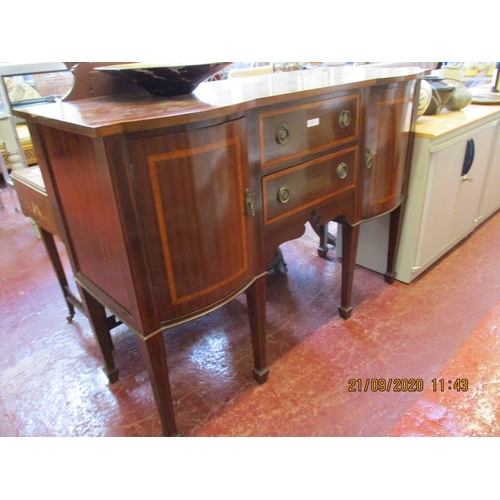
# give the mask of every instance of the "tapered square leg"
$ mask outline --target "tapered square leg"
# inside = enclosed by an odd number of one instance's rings
[[[320,225],[316,228],[318,229],[320,239],[318,248],[317,249],[318,255],[323,258],[326,258],[327,255],[329,250],[328,243],[328,225]]]
[[[402,205],[401,205],[391,212],[390,217],[389,239],[388,246],[387,269],[384,278],[387,283],[392,284],[395,279],[395,268],[397,251],[397,247],[399,239],[401,219]]]
[[[156,404],[162,425],[164,435],[168,437],[175,436],[179,436],[176,426],[172,401],[168,370],[167,366],[166,351],[163,336],[161,332],[146,339],[139,338],[140,350],[148,372]]]
[[[267,367],[266,352],[266,282],[267,276],[263,275],[254,282],[246,291],[252,342],[254,361],[253,375],[257,382],[263,383],[267,380],[269,373],[269,368]]]
[[[58,253],[53,234],[38,226],[42,240],[59,283],[66,300],[69,313],[67,320],[71,322],[75,314],[75,307],[68,301],[67,292],[66,292],[69,288],[66,276]]]
[[[83,288],[79,287],[80,292],[85,310],[94,334],[100,348],[105,364],[104,370],[111,384],[118,380],[119,374],[114,361],[113,352],[113,346],[107,322],[106,312],[104,306]]]
[[[343,244],[342,251],[342,273],[341,296],[341,303],[338,309],[341,317],[345,319],[349,319],[352,313],[353,308],[351,304],[353,282],[356,258],[359,237],[360,225],[351,226],[347,224],[343,224],[342,229]]]

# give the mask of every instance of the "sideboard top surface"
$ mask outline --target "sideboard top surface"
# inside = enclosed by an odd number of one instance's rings
[[[420,116],[417,121],[415,127],[415,133],[416,137],[431,139],[436,139],[480,120],[490,117],[496,118],[500,117],[500,105],[486,105],[472,104],[463,109],[457,111],[443,110],[439,115]],[[493,116],[498,114],[498,117]]]
[[[115,95],[17,108],[13,113],[17,116],[34,122],[51,126],[93,137],[102,137],[116,134],[191,123],[217,118],[235,113],[243,112],[254,107],[281,103],[293,99],[314,97],[331,92],[347,91],[366,86],[411,80],[425,75],[425,70],[418,68],[368,68],[346,66],[348,67],[321,68],[202,83],[193,94],[166,98],[153,96],[144,91]]]

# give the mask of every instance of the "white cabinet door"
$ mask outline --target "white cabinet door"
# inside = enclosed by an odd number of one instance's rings
[[[430,154],[429,184],[425,203],[420,237],[415,264],[420,266],[447,247],[451,246],[473,229],[479,212],[479,206],[483,189],[484,181],[490,158],[491,146],[495,133],[495,126],[492,124],[471,135],[460,137],[438,147]],[[472,161],[465,176],[463,171],[466,153],[473,148]]]
[[[491,151],[496,129],[495,125],[475,134],[469,140],[474,149],[473,154],[473,160],[469,171],[464,175],[459,175],[460,179],[459,195],[458,195],[450,239],[453,240],[465,233],[477,222],[484,184],[490,161]]]
[[[495,142],[490,160],[490,164],[484,186],[483,194],[480,206],[479,214],[480,218],[486,218],[494,212],[500,207],[500,124],[496,124],[496,133]]]
[[[460,185],[458,180],[466,148],[466,138],[458,143],[430,155],[429,179],[426,200],[422,219],[422,223],[415,265],[420,266],[432,257],[447,245],[453,220],[454,209]]]

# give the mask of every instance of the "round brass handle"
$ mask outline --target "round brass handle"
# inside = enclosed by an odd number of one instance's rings
[[[351,115],[350,111],[346,110],[345,110],[340,113],[338,121],[341,128],[345,128],[348,127],[351,122]]]
[[[290,136],[290,131],[287,125],[286,124],[282,124],[277,128],[275,137],[277,142],[282,145],[286,144],[289,140]]]
[[[337,167],[336,172],[337,176],[341,179],[343,179],[347,176],[348,172],[348,167],[346,164],[342,162]]]
[[[366,150],[365,157],[365,166],[368,170],[369,169],[372,167],[373,163],[373,153],[371,149],[371,148],[368,147]]]
[[[285,185],[281,187],[280,188],[277,193],[277,198],[280,203],[284,204],[288,202],[290,198],[290,190],[289,186]]]

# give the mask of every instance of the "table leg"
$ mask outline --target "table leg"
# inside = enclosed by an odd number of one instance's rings
[[[399,238],[402,207],[402,203],[396,209],[391,212],[390,217],[389,240],[388,248],[387,269],[384,278],[387,283],[392,284],[395,279],[395,265],[397,250],[397,246]]]
[[[38,226],[43,243],[45,247],[63,293],[66,300],[69,313],[67,320],[71,322],[75,314],[75,307],[68,301],[66,292],[69,288],[66,276],[58,253],[53,234]]]
[[[106,311],[103,305],[83,288],[79,287],[80,292],[83,304],[96,339],[99,345],[105,364],[104,370],[111,384],[115,382],[119,379],[119,373],[114,361],[113,352],[113,347],[110,333],[107,321]]]
[[[350,318],[353,308],[351,304],[351,300],[354,274],[360,227],[360,224],[353,226],[346,224],[342,224],[342,231],[343,244],[342,249],[342,272],[341,295],[341,304],[339,307],[339,313],[342,318],[346,319]]]
[[[247,300],[252,342],[254,361],[253,375],[257,382],[263,383],[267,380],[269,373],[269,368],[267,367],[266,352],[266,282],[267,276],[263,275],[256,280],[246,291]]]
[[[148,372],[155,400],[162,424],[163,432],[165,436],[178,436],[179,434],[176,428],[169,379],[163,334],[161,332],[146,339],[139,338],[140,349]]]
[[[328,247],[328,225],[319,225],[318,228],[320,239],[319,243],[319,247],[317,249],[318,255],[323,258],[327,256],[329,248]]]
[[[309,221],[311,226],[316,233],[319,237],[320,241],[317,250],[319,256],[326,259],[329,249],[329,245],[335,248],[336,244],[336,236],[332,235],[329,231],[329,222],[325,225],[320,224],[317,216],[312,214]]]

